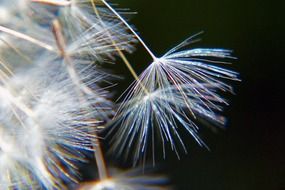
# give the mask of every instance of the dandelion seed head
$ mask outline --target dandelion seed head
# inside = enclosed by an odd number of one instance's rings
[[[231,51],[222,49],[202,49],[202,48],[186,50],[182,49],[190,43],[188,39],[175,47],[159,58],[155,58],[145,71],[140,75],[139,79],[134,85],[130,87],[130,91],[127,96],[118,112],[117,122],[114,129],[109,133],[114,135],[112,139],[113,145],[113,150],[119,155],[124,154],[133,158],[135,165],[151,148],[154,159],[156,143],[158,141],[162,143],[162,149],[163,157],[167,156],[165,148],[167,145],[179,156],[180,148],[186,153],[188,152],[181,136],[183,130],[188,133],[202,146],[206,146],[198,134],[197,118],[208,121],[218,126],[223,126],[225,123],[225,119],[222,115],[222,107],[228,103],[219,95],[219,91],[232,92],[231,86],[227,84],[227,80],[238,80],[238,73],[218,66],[218,64],[225,63],[218,59],[228,59],[232,58]]]
[[[153,100],[154,97],[155,99],[155,92],[150,92],[152,93],[145,94],[145,95],[142,99],[144,103],[148,103],[146,102],[151,101]]]
[[[152,65],[154,65],[165,64],[166,60],[162,57],[160,58],[155,58],[153,62],[152,61]]]
[[[96,82],[108,82],[105,75],[96,67],[97,63],[113,61],[119,55],[125,62],[137,80],[117,112],[115,128],[116,132],[112,140],[117,156],[133,154],[135,164],[151,150],[154,157],[158,140],[161,144],[164,158],[167,145],[179,156],[179,146],[187,153],[186,147],[181,136],[182,129],[190,134],[201,146],[206,146],[198,135],[197,117],[223,126],[225,119],[221,114],[223,107],[227,102],[219,95],[220,91],[233,91],[225,80],[238,80],[238,73],[218,66],[223,63],[217,59],[232,59],[231,51],[220,49],[209,49],[203,48],[185,49],[191,43],[192,37],[172,49],[161,57],[156,57],[135,31],[117,11],[104,0],[11,0],[1,0],[0,5],[0,151],[0,189],[45,189],[49,190],[66,189],[66,184],[77,183],[78,174],[77,163],[86,161],[86,156],[97,148],[93,143],[99,129],[96,125],[105,123],[114,113],[112,109],[113,104],[108,98],[112,95],[106,90],[101,88]],[[164,189],[165,178],[160,176],[152,176],[131,172],[116,172],[107,179],[82,185],[82,190],[160,190]],[[128,64],[122,51],[133,53],[137,38],[154,60],[145,71],[138,77]]]

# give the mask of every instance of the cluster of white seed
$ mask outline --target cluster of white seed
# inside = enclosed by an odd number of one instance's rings
[[[111,147],[118,156],[126,155],[132,157],[135,164],[144,159],[149,149],[154,156],[157,141],[163,144],[163,153],[165,157],[165,147],[168,143],[178,156],[178,144],[186,151],[186,148],[180,136],[180,128],[192,135],[199,144],[204,145],[203,141],[197,135],[198,128],[195,121],[198,117],[220,125],[224,124],[224,117],[220,115],[223,105],[228,103],[219,95],[219,91],[232,91],[231,87],[224,80],[238,80],[238,73],[215,66],[224,63],[218,59],[231,59],[230,51],[222,49],[185,49],[196,40],[194,35],[160,57],[155,56],[138,34],[112,5],[104,0],[0,0],[0,189],[64,189],[71,188],[70,184],[77,184],[79,180],[77,163],[86,161],[86,153],[95,152],[100,178],[99,182],[81,185],[80,189],[88,190],[111,189],[111,190],[162,189],[159,185],[165,179],[140,176],[137,172],[111,176],[107,174],[99,144],[98,133],[104,126],[110,125]],[[101,69],[102,64],[113,62],[121,58],[135,79],[117,110],[110,99],[111,93],[102,88],[102,84],[109,84],[110,75]],[[141,75],[137,75],[124,53],[132,53],[136,42],[140,43],[154,60]]]

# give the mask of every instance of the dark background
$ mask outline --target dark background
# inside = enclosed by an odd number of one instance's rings
[[[239,58],[229,67],[241,73],[242,83],[232,83],[235,88],[236,95],[227,97],[232,104],[226,109],[225,113],[229,120],[226,130],[219,130],[215,133],[202,127],[201,136],[210,147],[211,151],[200,148],[190,136],[186,136],[186,143],[189,151],[189,155],[183,155],[179,162],[171,152],[165,161],[160,161],[161,172],[168,174],[178,190],[277,190],[285,190],[284,131],[284,110],[282,89],[284,89],[284,63],[285,7],[285,1],[253,0],[147,0],[118,0],[113,2],[119,3],[121,7],[127,7],[139,13],[131,18],[130,23],[134,24],[143,38],[159,56],[168,49],[187,37],[203,30],[203,40],[194,47],[220,47],[234,50],[234,55]],[[137,52],[129,58],[138,72],[143,70],[150,60],[141,47]],[[125,86],[131,77],[123,65],[120,70],[126,78]]]

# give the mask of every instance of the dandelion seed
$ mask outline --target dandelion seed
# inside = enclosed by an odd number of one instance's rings
[[[176,145],[178,142],[186,153],[186,148],[179,133],[179,128],[183,128],[194,137],[194,139],[202,146],[206,146],[197,134],[198,128],[194,122],[197,116],[223,126],[225,119],[218,112],[222,111],[222,104],[228,104],[225,100],[217,94],[219,90],[232,92],[232,88],[221,79],[234,80],[239,80],[236,72],[215,66],[212,62],[218,63],[224,63],[217,60],[211,61],[211,58],[232,58],[230,51],[221,49],[201,49],[179,50],[192,42],[193,38],[191,37],[168,52],[160,58],[156,58],[142,74],[139,79],[131,88],[118,113],[117,133],[113,136],[114,149],[121,155],[124,153],[128,154],[133,154],[134,163],[137,163],[146,153],[150,146],[152,147],[152,153],[154,158],[156,140],[159,138],[163,145],[163,155],[165,158],[165,144],[169,143],[173,152],[174,150],[179,158],[179,152]],[[136,148],[132,149],[133,145]]]
[[[152,151],[154,155],[155,139],[155,134],[157,131],[162,142],[164,155],[165,157],[165,147],[166,141],[170,143],[172,149],[178,154],[175,141],[174,139],[178,140],[186,153],[186,149],[178,132],[178,128],[185,128],[195,139],[199,144],[204,145],[204,144],[197,135],[197,127],[194,123],[197,114],[203,118],[222,125],[224,124],[225,118],[214,112],[223,110],[221,104],[228,104],[225,100],[217,94],[219,90],[232,92],[232,87],[222,80],[238,80],[238,73],[230,70],[219,67],[215,64],[224,64],[218,59],[232,59],[231,52],[223,49],[206,49],[201,48],[186,50],[182,50],[195,41],[195,38],[198,34],[187,39],[161,57],[157,57],[138,34],[118,12],[105,0],[100,0],[104,5],[124,26],[128,28],[154,60],[139,78],[130,64],[126,60],[125,62],[136,81],[127,95],[122,104],[115,119],[115,125],[117,129],[113,130],[109,133],[114,134],[112,141],[114,144],[114,149],[120,157],[125,151],[128,156],[134,145],[134,161],[135,163],[144,156],[147,151],[150,138],[152,143]],[[92,6],[97,6],[94,2]]]

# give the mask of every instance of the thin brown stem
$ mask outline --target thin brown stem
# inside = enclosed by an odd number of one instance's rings
[[[54,48],[50,45],[47,44],[32,37],[22,33],[16,31],[0,25],[0,31],[16,37],[22,39],[26,40],[30,42],[46,49],[50,51],[54,51]]]
[[[149,93],[147,89],[144,84],[143,85],[139,77],[128,60],[127,58],[121,50],[117,45],[115,41],[113,40],[111,35],[107,29],[108,38],[109,37],[112,43],[112,44],[115,48],[121,58],[125,64],[132,75],[138,83],[142,88],[145,93],[146,94],[148,95]],[[95,13],[99,19],[103,27],[107,28],[104,23],[101,17],[94,1],[95,0],[91,0],[92,5]]]
[[[71,4],[71,1],[63,0],[31,0],[31,2],[37,3],[48,4],[46,5],[61,6],[67,6]]]
[[[61,26],[58,20],[54,20],[53,23],[53,30],[57,44],[59,50],[67,65],[67,69],[71,78],[76,86],[79,88],[79,93],[84,101],[88,101],[85,98],[84,93],[83,95],[82,90],[85,94],[87,89],[88,90],[87,94],[92,93],[90,89],[83,84],[80,83],[80,80],[77,74],[71,59],[69,55],[66,53],[65,48],[65,44],[64,35],[63,37]],[[93,141],[93,145],[95,150],[94,154],[95,156],[98,169],[99,176],[101,180],[108,178],[108,174],[106,164],[104,159],[103,152],[100,145],[100,141],[98,137],[96,132],[94,132],[95,137]]]
[[[97,166],[100,180],[103,180],[108,178],[109,177],[108,172],[105,161],[103,153],[101,146],[100,140],[99,140],[98,137],[94,138],[94,143],[93,141],[95,148],[95,153],[94,153]]]

